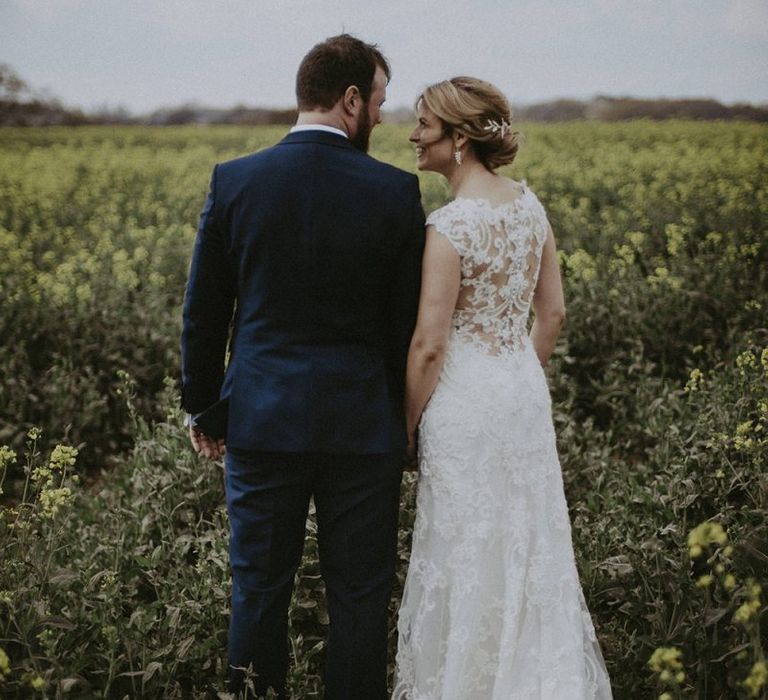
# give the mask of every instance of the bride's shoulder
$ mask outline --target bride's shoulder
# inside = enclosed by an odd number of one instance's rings
[[[531,205],[542,212],[544,212],[544,208],[541,202],[535,192],[528,186],[526,181],[522,179],[521,184],[523,191],[523,195],[527,198]]]
[[[439,223],[444,223],[452,219],[463,212],[462,201],[457,199],[451,201],[440,207],[432,211],[427,217],[427,225],[436,225]]]
[[[547,217],[543,206],[537,196],[524,180],[517,182],[507,178],[504,186],[488,193],[489,196],[458,197],[430,213],[426,221],[427,225],[431,225],[443,232],[454,229],[463,229],[489,222],[515,221],[532,215],[535,219]]]
[[[466,200],[455,199],[430,213],[426,220],[426,225],[431,227],[439,234],[451,243],[461,257],[465,255],[472,237],[472,231],[475,227],[475,218]]]
[[[509,179],[508,182],[512,189],[511,203],[523,203],[532,204],[538,206],[542,206],[537,196],[524,178],[518,181]]]

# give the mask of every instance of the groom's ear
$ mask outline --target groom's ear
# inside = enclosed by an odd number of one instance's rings
[[[363,102],[360,92],[357,86],[351,85],[346,90],[342,98],[344,111],[349,114],[356,116]]]

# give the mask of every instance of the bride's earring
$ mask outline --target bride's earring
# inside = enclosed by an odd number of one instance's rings
[[[457,147],[454,152],[454,158],[456,162],[459,166],[462,164],[462,156],[461,152],[458,147]]]

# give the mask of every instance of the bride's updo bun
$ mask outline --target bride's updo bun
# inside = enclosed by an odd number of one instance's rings
[[[460,76],[429,86],[416,101],[421,102],[445,124],[448,134],[455,129],[466,134],[478,159],[490,170],[512,163],[517,154],[522,135],[511,129],[511,108],[504,94],[490,83],[472,77]]]

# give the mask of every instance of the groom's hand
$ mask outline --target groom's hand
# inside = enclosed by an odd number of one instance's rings
[[[225,453],[225,444],[224,439],[216,440],[206,435],[194,426],[189,426],[190,439],[194,450],[199,454],[209,459],[217,459]]]

